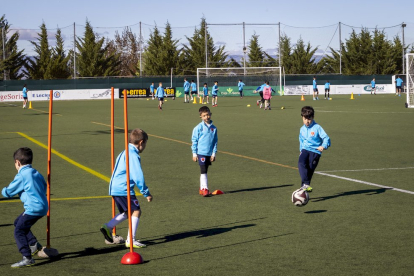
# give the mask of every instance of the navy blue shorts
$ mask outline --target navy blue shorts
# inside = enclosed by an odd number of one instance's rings
[[[197,94],[197,91],[192,91],[191,94],[194,95],[192,94]]]
[[[204,94],[204,98],[205,97],[209,96],[208,92],[207,94]]]
[[[27,96],[22,98],[25,100],[29,99],[28,98]]]
[[[313,88],[314,93],[315,92],[318,92],[318,89],[317,88]]]
[[[401,86],[396,86],[397,89],[401,89]]]
[[[128,212],[128,205],[127,196],[113,196],[115,202],[118,208],[120,214],[121,213]],[[130,197],[131,203],[131,212],[135,211],[140,210],[140,206],[138,201],[135,195],[131,195]]]
[[[198,159],[198,162],[200,166],[207,165],[207,166],[211,165],[211,156],[197,155]]]
[[[164,98],[158,98],[159,101],[164,101]]]
[[[183,92],[187,95],[189,95],[189,91],[185,91]]]
[[[325,92],[330,92],[330,89],[329,88],[325,88]]]
[[[212,95],[213,98],[216,98],[218,96],[216,95]]]

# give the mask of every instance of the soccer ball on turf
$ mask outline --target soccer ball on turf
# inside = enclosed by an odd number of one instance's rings
[[[292,194],[292,203],[296,206],[300,207],[304,206],[308,203],[309,199],[309,193],[301,189],[297,189],[299,190],[295,190]]]

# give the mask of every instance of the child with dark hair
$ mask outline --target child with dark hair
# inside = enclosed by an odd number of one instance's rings
[[[10,266],[13,268],[17,268],[34,265],[35,262],[32,256],[38,252],[42,247],[31,231],[31,227],[40,219],[48,213],[48,203],[46,195],[47,186],[44,178],[36,169],[32,168],[33,153],[30,148],[24,147],[17,150],[14,154],[14,159],[15,167],[18,172],[13,181],[6,187],[2,189],[2,195],[9,198],[18,195],[24,206],[24,212],[18,216],[14,223],[15,228],[14,235],[18,249],[23,256],[23,260]]]
[[[203,92],[203,102],[204,104],[208,104],[209,103],[209,99],[208,88],[207,83],[204,83]]]
[[[314,109],[310,106],[304,106],[301,111],[301,114],[304,125],[301,127],[299,136],[300,146],[300,154],[298,163],[298,167],[301,178],[302,179],[301,186],[302,189],[308,192],[312,192],[312,188],[310,185],[311,180],[320,158],[323,151],[328,149],[331,144],[329,137],[321,126],[314,121]]]
[[[325,99],[329,99],[328,100],[330,99],[330,82],[328,81],[326,81],[325,86]]]
[[[200,187],[199,194],[205,197],[210,195],[208,187],[208,181],[207,176],[208,168],[215,160],[215,156],[217,152],[217,144],[218,140],[217,135],[217,128],[213,124],[211,120],[211,115],[210,109],[206,106],[202,106],[199,110],[200,118],[203,120],[193,129],[192,136],[192,145],[193,161],[199,163],[201,173],[200,178]]]
[[[134,238],[135,237],[141,214],[141,210],[139,202],[135,195],[134,186],[136,185],[142,195],[146,198],[148,202],[151,202],[153,198],[145,182],[143,172],[141,166],[141,158],[139,154],[143,152],[146,147],[148,136],[146,132],[139,128],[132,130],[129,136],[129,155],[130,177],[130,185],[131,219],[133,243],[133,248],[142,248],[147,246]],[[102,225],[100,230],[107,242],[112,243],[114,242],[112,234],[113,228],[122,222],[128,219],[128,205],[127,190],[126,167],[126,155],[124,149],[117,158],[109,186],[109,193],[113,198],[118,208],[119,213],[107,223]],[[128,232],[128,238],[124,245],[128,248],[130,247],[129,236],[130,236]]]

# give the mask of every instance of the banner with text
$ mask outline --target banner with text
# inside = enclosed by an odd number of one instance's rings
[[[119,98],[124,98],[124,90],[128,91],[127,92],[127,97],[130,98],[141,98],[152,97],[152,95],[149,88],[142,88],[132,89],[120,88]],[[167,87],[163,89],[165,90],[164,91],[168,98],[169,97],[175,97],[175,87]],[[156,87],[154,90],[154,93],[156,93]]]

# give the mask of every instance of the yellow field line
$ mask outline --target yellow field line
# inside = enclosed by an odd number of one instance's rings
[[[94,199],[109,198],[112,196],[90,196],[88,197],[83,197],[65,198],[51,198],[51,201],[58,201],[75,200]],[[12,200],[0,201],[0,205],[2,203],[8,203],[21,202],[20,200],[16,199],[17,200]]]
[[[252,157],[242,155],[224,151],[217,151],[220,153],[229,155],[237,157],[255,161],[264,163],[281,167],[297,170],[297,168],[291,166],[273,162],[268,161]],[[180,143],[188,145],[192,146],[191,145],[191,143],[186,142],[169,138],[151,134],[148,134],[148,136],[166,140]],[[105,126],[109,126],[110,128],[110,125],[102,123],[94,122],[92,122],[92,123]],[[114,128],[120,129],[124,129],[119,127],[114,126]]]
[[[53,149],[52,148],[52,153],[66,161],[75,166],[99,178],[107,182],[107,184],[110,180],[110,178],[98,172],[79,163],[60,153]],[[14,132],[25,138],[38,145],[43,148],[48,149],[48,146],[34,139],[23,133],[19,132]]]

